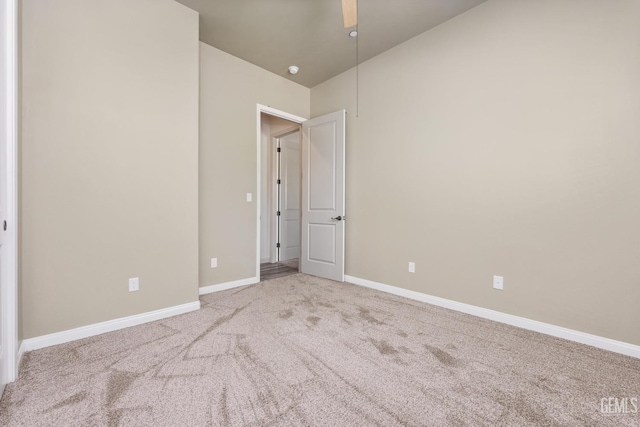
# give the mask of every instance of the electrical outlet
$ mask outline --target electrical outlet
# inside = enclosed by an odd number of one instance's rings
[[[493,278],[493,288],[496,289],[503,290],[503,277],[494,275]]]
[[[409,262],[408,265],[408,271],[411,273],[415,273],[415,263],[413,262]]]
[[[211,258],[211,268],[217,268],[217,258]]]
[[[138,291],[139,289],[139,278],[135,277],[136,278],[130,278],[129,281],[129,292]]]

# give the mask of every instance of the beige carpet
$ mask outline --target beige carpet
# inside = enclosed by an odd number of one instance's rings
[[[639,414],[605,415],[600,412],[602,397],[640,397],[640,360],[557,339],[348,284],[342,284],[298,274],[202,297],[203,308],[196,312],[26,354],[18,381],[8,387],[0,406],[0,425],[95,426],[109,425],[152,426],[392,426],[396,425],[437,426],[523,426],[527,425],[640,426]]]

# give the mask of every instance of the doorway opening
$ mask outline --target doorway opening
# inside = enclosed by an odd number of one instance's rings
[[[270,116],[266,118],[269,122],[271,132],[269,151],[272,156],[268,165],[269,173],[267,191],[271,188],[271,194],[265,194],[270,203],[267,212],[270,234],[268,244],[261,246],[267,251],[261,255],[261,279],[266,280],[296,273],[299,271],[300,245],[300,126],[287,121]],[[286,128],[275,132],[279,125]]]
[[[257,104],[257,195],[256,274],[258,281],[265,279],[261,273],[261,263],[272,264],[285,261],[290,257],[291,263],[298,256],[298,268],[291,267],[285,274],[300,272],[343,282],[345,259],[345,166],[346,110],[341,110],[308,120],[265,106]],[[275,132],[269,127],[269,121],[277,119],[289,121],[282,129]],[[279,167],[274,165],[274,153],[278,153],[278,146],[273,143],[279,144],[281,174],[278,178],[270,174]],[[298,178],[297,184],[292,183],[287,187],[282,180],[287,176]],[[295,173],[293,165],[287,173],[285,169],[296,159],[299,172]],[[292,237],[284,248],[281,240],[285,234]],[[295,145],[296,136],[291,137],[291,144],[283,142],[297,131],[297,155]],[[289,211],[291,221],[287,222],[284,216],[285,209]],[[289,157],[284,155],[284,147],[288,147]],[[281,180],[279,185],[282,189],[278,189],[277,179]],[[296,207],[294,200],[299,201]]]
[[[300,247],[300,199],[301,189],[300,185],[301,173],[301,129],[300,121],[260,111],[260,179],[259,252],[259,280],[267,280],[294,274],[299,272]]]

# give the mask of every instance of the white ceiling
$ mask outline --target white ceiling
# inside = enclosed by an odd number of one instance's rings
[[[313,87],[343,72],[356,65],[356,41],[348,36],[350,30],[343,27],[341,0],[176,0],[200,13],[200,40],[235,56],[308,87]],[[487,0],[359,0],[359,63],[365,61],[482,3]],[[288,74],[287,70],[290,65],[300,66],[300,72],[294,76]]]

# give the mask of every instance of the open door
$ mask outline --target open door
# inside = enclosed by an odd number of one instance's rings
[[[302,186],[301,251],[300,266],[303,273],[344,282],[345,201],[345,109],[337,112],[302,122]]]
[[[17,135],[18,123],[17,80],[18,52],[17,48],[18,30],[18,0],[6,0],[0,6],[0,77],[0,398],[5,384],[15,380],[17,368],[17,198]]]

